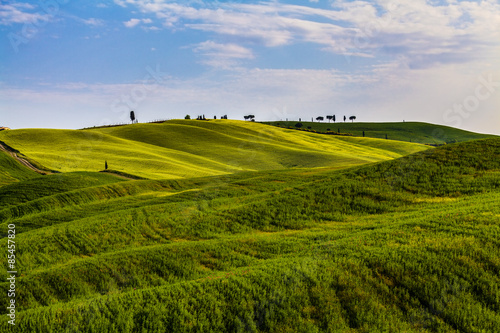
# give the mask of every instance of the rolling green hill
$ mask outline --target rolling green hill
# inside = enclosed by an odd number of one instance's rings
[[[19,163],[11,156],[7,152],[0,150],[0,187],[11,183],[32,178],[38,176],[37,173],[27,168],[23,165]]]
[[[154,180],[127,180],[110,175],[93,172],[57,174],[22,181],[0,188],[3,202],[0,218],[2,231],[10,224],[16,224],[18,279],[16,329],[20,332],[355,332],[500,332],[500,267],[499,254],[500,208],[500,138],[455,144],[421,151],[400,158],[339,170],[336,164],[320,168],[298,168],[240,172],[207,177]],[[163,138],[166,129],[173,133],[181,123],[168,126],[138,126],[138,132],[128,132],[133,126],[88,132],[110,142],[130,142],[174,150],[187,143]],[[271,128],[277,132],[260,141],[268,144],[306,142],[313,146],[331,141],[316,141],[314,134]],[[396,152],[376,146],[387,141],[350,138],[348,148],[380,152],[379,156]],[[195,122],[206,139],[215,132],[220,124]],[[257,127],[249,123],[230,136],[251,138]],[[7,331],[9,325],[5,319],[0,324],[0,331]],[[7,304],[8,297],[0,294],[0,302]],[[6,249],[7,239],[2,237],[0,244]],[[39,186],[40,192],[26,190]],[[279,134],[284,137],[280,140],[272,139]],[[6,282],[5,270],[0,277]]]
[[[193,120],[177,120],[159,124],[138,124],[116,127],[85,130],[64,130],[30,129],[4,131],[0,132],[0,139],[38,163],[49,169],[61,172],[88,171],[102,171],[106,160],[110,169],[150,179],[174,179],[229,174],[241,171],[276,170],[289,168],[334,167],[342,168],[396,158],[411,153],[427,149],[422,145],[375,139],[341,138],[277,128],[256,123],[226,120],[197,121]]]
[[[311,127],[311,130],[315,130],[319,132],[325,132],[329,129],[334,132],[340,131],[340,133],[350,133],[361,138],[364,130],[366,138],[374,138],[385,139],[386,135],[389,140],[394,140],[417,143],[438,145],[443,144],[498,137],[494,135],[482,134],[466,131],[451,127],[419,122],[404,122],[382,123],[330,122],[302,122],[304,128]],[[265,122],[266,124],[277,125],[284,127],[295,127],[296,121],[276,121],[274,122]]]

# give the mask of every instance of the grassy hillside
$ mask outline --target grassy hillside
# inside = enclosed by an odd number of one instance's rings
[[[2,231],[10,223],[16,224],[17,259],[19,268],[17,330],[34,332],[201,332],[500,332],[500,269],[498,236],[500,229],[500,138],[455,144],[423,151],[401,158],[343,170],[334,167],[248,172],[191,179],[129,181],[109,175],[86,173],[68,174],[59,184],[55,175],[9,185],[9,193],[21,193],[35,181],[48,190],[37,195],[15,196],[0,212]],[[115,133],[99,134],[119,139],[118,127]],[[6,331],[8,324],[2,320],[0,330]],[[0,295],[0,302],[7,303],[7,295]],[[89,178],[87,187],[83,187],[85,177]],[[311,140],[305,134],[300,140]]]
[[[106,160],[110,169],[150,179],[175,179],[227,174],[242,171],[275,170],[291,168],[330,167],[342,168],[390,159],[427,149],[421,145],[399,142],[370,139],[362,141],[358,138],[340,138],[277,128],[255,123],[226,120],[208,121],[179,120],[158,124],[138,124],[109,128],[85,130],[62,130],[32,129],[4,131],[0,132],[0,139],[20,151],[31,159],[50,169],[62,172],[85,171],[102,171]]]
[[[5,151],[0,150],[0,187],[5,185],[19,181],[28,179],[39,176],[37,173],[27,168],[23,165],[18,162]]]
[[[474,140],[498,137],[493,135],[475,133],[451,127],[419,122],[405,122],[383,123],[338,122],[324,122],[302,122],[304,128],[312,127],[310,128],[319,132],[325,132],[329,129],[335,132],[340,131],[340,133],[350,133],[361,138],[364,130],[366,138],[374,138],[385,139],[386,135],[389,140],[396,140],[408,142],[415,142],[425,144],[438,144],[462,142]],[[266,122],[267,124],[278,125],[284,127],[295,127],[296,121],[277,121],[275,122]]]
[[[59,174],[44,176],[35,173],[35,177],[22,182],[0,187],[0,207],[4,208],[10,205],[17,205],[59,193],[67,192],[80,189],[89,188],[98,185],[104,185],[122,181],[124,180],[113,175],[98,173],[78,172],[74,173]]]

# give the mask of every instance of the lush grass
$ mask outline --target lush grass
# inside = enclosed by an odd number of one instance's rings
[[[341,139],[331,136],[324,136],[276,128],[262,124],[239,121],[223,120],[211,121],[179,120],[158,124],[137,124],[119,127],[87,130],[47,130],[43,129],[15,130],[0,132],[0,139],[23,153],[31,159],[50,169],[63,172],[84,171],[102,171],[106,160],[110,169],[149,179],[174,179],[229,174],[241,171],[276,170],[290,168],[335,167],[342,168],[395,158],[417,151],[426,150],[425,146],[407,143],[369,139],[362,141],[355,138]]]
[[[182,180],[149,180],[129,181],[100,173],[81,173],[65,175],[64,181],[56,182],[55,175],[9,185],[9,193],[28,193],[26,199],[14,194],[8,207],[0,212],[3,231],[7,223],[15,223],[19,273],[17,330],[37,332],[138,332],[142,331],[163,332],[385,332],[494,332],[500,330],[499,252],[500,210],[500,140],[493,139],[450,145],[420,152],[398,159],[342,170],[337,167],[248,172]],[[27,184],[40,184],[41,194],[30,194]],[[0,302],[7,303],[7,295],[0,295]],[[8,329],[5,320],[0,329]]]
[[[5,208],[12,205],[17,205],[44,197],[53,195],[59,193],[101,185],[109,184],[121,181],[122,179],[112,175],[86,172],[71,173],[48,175],[42,176],[35,173],[36,177],[22,182],[0,187],[0,207]]]
[[[39,176],[37,173],[27,168],[23,165],[18,162],[6,152],[0,150],[0,187],[8,184],[32,178]]]
[[[349,122],[302,122],[303,126],[302,129],[310,128],[318,132],[325,132],[329,129],[334,132],[349,133],[361,138],[364,130],[366,138],[374,138],[385,139],[386,135],[388,140],[396,140],[408,142],[415,142],[425,144],[439,144],[462,142],[474,140],[498,137],[493,135],[475,133],[446,126],[432,124],[419,122],[370,123]],[[295,127],[296,121],[274,121],[272,122],[265,122],[266,124],[277,125],[284,127]]]

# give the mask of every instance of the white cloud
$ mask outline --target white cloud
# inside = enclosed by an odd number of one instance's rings
[[[124,0],[115,0],[121,6],[133,5],[140,9],[143,13],[153,15],[162,20],[164,27],[175,29],[190,29],[203,31],[217,35],[231,37],[241,42],[258,43],[268,47],[273,47],[306,42],[320,45],[322,50],[342,55],[368,57],[373,57],[380,53],[392,56],[399,54],[416,58],[413,64],[416,68],[442,63],[461,63],[474,60],[489,53],[492,44],[498,45],[500,40],[500,5],[495,1],[467,2],[469,1],[453,2],[436,5],[423,0],[415,1],[398,1],[380,0],[371,2],[365,1],[335,1],[330,9],[323,9],[304,6],[284,4],[277,2],[262,2],[257,4],[239,3],[207,3],[197,2],[197,6],[166,1]]]
[[[94,18],[91,18],[87,19],[81,19],[82,23],[86,24],[87,25],[95,27],[104,25],[104,22],[102,20]]]
[[[124,24],[124,25],[129,28],[136,27],[134,26],[138,25],[141,21],[142,20],[133,18],[128,21],[122,23]]]
[[[220,44],[213,41],[205,41],[194,46],[193,49],[196,52],[201,54],[207,58],[202,62],[213,67],[222,68],[230,68],[238,64],[237,60],[248,59],[253,59],[254,56],[251,50],[236,44],[228,43],[230,44]]]
[[[144,19],[139,19],[133,18],[128,21],[122,23],[128,28],[132,28],[136,26],[142,22],[142,23],[146,24],[150,24],[153,22],[152,20],[148,18]],[[152,28],[151,30],[153,30]]]
[[[36,24],[41,21],[49,21],[50,16],[45,14],[28,12],[33,10],[37,7],[26,3],[11,3],[9,4],[0,4],[0,25],[10,25],[14,23],[19,24],[29,23]]]

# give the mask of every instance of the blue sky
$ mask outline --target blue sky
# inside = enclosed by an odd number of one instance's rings
[[[2,36],[0,59],[0,125],[15,128],[75,128],[128,121],[129,110],[134,110],[140,122],[204,114],[208,117],[226,115],[233,119],[242,119],[251,112],[259,120],[309,119],[321,115],[356,116],[358,121],[425,121],[486,133],[500,134],[500,1],[415,0],[411,1],[329,1],[325,0],[221,1],[118,0],[105,1],[40,0],[36,1],[3,1],[0,5],[0,32]]]

